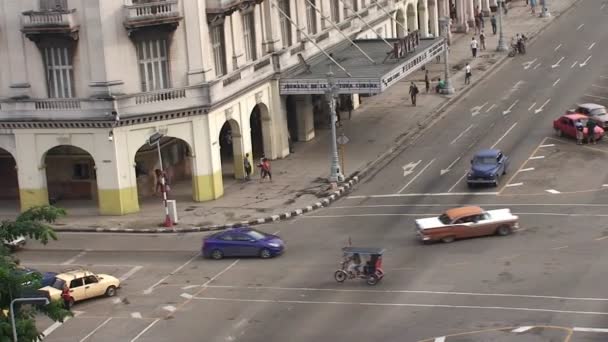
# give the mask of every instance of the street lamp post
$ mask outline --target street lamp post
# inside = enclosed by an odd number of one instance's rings
[[[162,156],[160,145],[161,140],[164,135],[160,132],[156,132],[148,138],[148,145],[152,146],[156,145],[158,154],[159,161],[160,175],[156,175],[160,178],[161,185],[161,189],[163,198],[163,202],[165,213],[164,227],[171,228],[173,224],[172,220],[169,214],[169,210],[167,200],[166,182],[165,175],[163,167]]]
[[[449,26],[450,18],[445,17],[441,19],[441,23],[444,33],[445,38],[443,56],[444,54],[444,67],[445,87],[439,91],[442,92],[440,93],[449,95],[454,93],[454,89],[451,83],[451,80],[449,66],[449,46],[448,42],[449,34]]]
[[[333,77],[333,73],[330,70],[327,74],[328,85],[329,87],[327,94],[327,99],[329,104],[330,114],[331,142],[331,152],[330,173],[329,180],[334,187],[338,181],[343,181],[344,177],[341,172],[339,164],[339,160],[337,143],[336,124],[336,98],[338,90]]]
[[[14,305],[16,302],[20,302],[32,304],[37,304],[35,303],[41,304],[48,305],[50,302],[48,298],[42,297],[33,297],[31,298],[17,298],[12,300],[10,304],[10,314],[12,329],[13,337],[13,341],[16,342],[18,341],[15,319],[14,309]]]
[[[498,45],[496,49],[499,52],[504,52],[508,51],[508,47],[507,46],[504,37],[502,20],[502,16],[505,4],[504,0],[498,0],[498,14],[499,32],[499,36]]]

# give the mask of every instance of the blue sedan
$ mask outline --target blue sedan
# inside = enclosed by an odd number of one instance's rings
[[[471,162],[471,168],[467,175],[467,182],[470,187],[479,184],[490,184],[494,186],[498,185],[499,180],[502,175],[506,174],[509,162],[509,158],[503,154],[502,150],[494,149],[487,149],[477,152]]]
[[[278,236],[264,233],[248,227],[239,227],[216,233],[203,238],[202,253],[204,257],[218,260],[224,257],[235,257],[256,256],[265,259],[282,254],[285,248],[284,243]]]

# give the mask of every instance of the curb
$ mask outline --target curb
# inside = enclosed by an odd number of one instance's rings
[[[169,229],[165,228],[150,228],[144,229],[122,228],[54,228],[55,232],[105,233],[157,234],[165,234],[188,233],[216,231],[248,225],[250,226],[287,220],[327,206],[339,199],[352,190],[356,185],[376,168],[378,164],[392,161],[397,155],[412,144],[418,136],[422,134],[436,122],[444,117],[443,113],[447,107],[451,106],[463,98],[468,93],[489,77],[498,72],[509,56],[503,55],[494,63],[497,67],[482,75],[474,85],[463,89],[458,93],[449,97],[447,101],[432,109],[430,114],[419,124],[417,129],[397,138],[394,145],[369,164],[351,174],[339,187],[328,196],[308,206],[279,214],[251,220],[219,225],[213,225],[200,227],[180,228]],[[582,0],[575,0],[572,4],[556,15],[550,22],[539,29],[530,40],[530,43],[534,42],[538,36],[553,24],[562,15],[568,12]],[[410,144],[403,144],[411,139]]]

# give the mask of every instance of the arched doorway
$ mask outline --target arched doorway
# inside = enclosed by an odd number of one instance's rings
[[[18,211],[19,207],[19,188],[16,164],[16,162],[12,154],[4,149],[0,148],[0,176],[0,190],[0,205],[4,209],[10,210],[12,212]]]
[[[414,7],[414,5],[410,3],[407,7],[407,13],[406,11],[407,17],[407,27],[409,32],[413,31],[417,29],[417,25],[416,10]]]
[[[162,167],[166,175],[166,180],[169,185],[169,198],[190,201],[192,197],[192,152],[188,143],[183,140],[172,137],[163,137],[160,141],[160,146],[162,161]],[[135,173],[137,181],[137,192],[140,203],[145,202],[154,198],[160,198],[162,194],[161,189],[158,185],[160,180],[157,179],[156,170],[160,168],[158,149],[156,145],[151,146],[146,143],[139,148],[135,155]]]
[[[404,37],[406,32],[405,31],[405,24],[406,26],[405,17],[403,12],[404,11],[400,9],[398,10],[397,10],[395,19],[396,23],[395,22],[396,29],[395,31],[398,39],[399,38]]]
[[[242,137],[239,124],[234,119],[230,119],[225,122],[220,131],[219,137],[220,153],[222,169],[222,174],[225,185],[231,180],[244,178],[244,171],[243,160],[244,156],[242,144]],[[254,160],[252,164],[256,165],[256,160]]]
[[[47,189],[49,198],[49,203],[53,205],[59,203],[62,207],[85,208],[97,208],[98,197],[97,180],[95,168],[95,162],[90,153],[78,147],[70,145],[61,145],[52,148],[46,152],[43,158],[43,166],[45,164]]]
[[[287,95],[286,100],[287,122],[289,136],[292,142],[296,142],[299,141],[298,136],[298,125],[296,103],[296,99],[294,95]]]
[[[266,105],[262,103],[258,103],[253,109],[250,115],[250,124],[251,142],[252,146],[251,148],[252,156],[255,160],[265,155],[270,157],[270,151],[271,144],[270,139],[271,129],[270,125],[271,121],[268,109]]]

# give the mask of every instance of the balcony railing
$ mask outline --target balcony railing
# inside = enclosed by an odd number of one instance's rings
[[[206,9],[207,13],[214,14],[224,14],[228,15],[236,10],[245,6],[261,3],[263,0],[206,0]]]
[[[28,36],[38,34],[47,34],[51,33],[64,34],[68,34],[72,35],[79,30],[76,14],[76,9],[70,10],[35,11],[22,12],[21,20],[22,31]]]
[[[167,0],[148,3],[127,5],[124,6],[125,14],[125,20],[124,24],[126,28],[131,29],[143,27],[169,24],[177,26],[177,25],[182,18],[180,13],[178,0]]]

